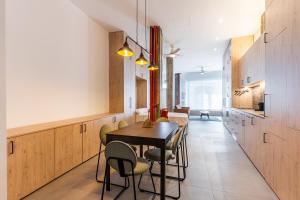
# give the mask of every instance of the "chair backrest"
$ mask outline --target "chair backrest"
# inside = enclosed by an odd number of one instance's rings
[[[184,132],[184,129],[182,128],[180,128],[173,137],[174,137],[172,141],[171,149],[174,154],[175,154],[175,153],[177,149],[180,145],[181,144]]]
[[[107,141],[106,143],[106,135],[111,132],[113,131],[113,129],[110,125],[106,124],[102,126],[100,130],[99,136],[102,144],[105,145],[106,145]]]
[[[137,161],[137,157],[133,149],[127,144],[123,142],[119,141],[112,141],[106,145],[105,152],[105,156],[108,163],[111,167],[117,171],[122,175],[130,174],[135,167],[136,167]]]
[[[164,117],[161,117],[157,119],[156,122],[169,122],[169,120],[168,119]]]
[[[120,129],[124,128],[128,126],[128,124],[125,120],[121,120],[118,124],[118,129]]]

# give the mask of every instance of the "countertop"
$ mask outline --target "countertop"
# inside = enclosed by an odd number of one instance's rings
[[[264,115],[264,111],[256,111],[253,109],[249,109],[237,108],[233,108],[231,109],[235,110],[239,112],[243,112],[244,113],[253,115],[261,118],[265,118]]]
[[[119,114],[121,113],[115,114],[117,113],[105,113],[103,114],[102,114],[87,116],[70,119],[52,122],[39,124],[32,125],[14,128],[8,129],[7,132],[7,138],[10,138],[19,136],[40,131],[48,130],[73,124],[87,122],[87,121],[91,121],[107,117],[114,116]]]

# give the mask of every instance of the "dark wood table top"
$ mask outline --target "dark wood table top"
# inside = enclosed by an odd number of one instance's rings
[[[107,135],[110,139],[114,139],[121,138],[132,144],[139,144],[144,143],[145,145],[150,144],[148,145],[153,145],[153,142],[161,142],[165,143],[170,140],[173,134],[177,131],[179,127],[177,123],[167,122],[154,123],[154,126],[151,128],[143,128],[143,122],[139,122],[141,123],[136,123],[128,126],[124,128],[117,130],[107,134]]]

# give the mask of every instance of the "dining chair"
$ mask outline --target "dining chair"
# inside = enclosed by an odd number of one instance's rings
[[[166,118],[164,117],[160,117],[155,121],[158,122],[168,122],[170,121]]]
[[[187,126],[185,126],[181,128],[182,130],[182,138],[179,147],[181,159],[181,163],[180,168],[182,168],[183,172],[183,177],[178,178],[182,181],[184,181],[186,178],[186,169],[188,166],[188,155],[186,139],[186,134]],[[173,138],[167,143],[166,148],[168,150],[172,150],[172,141],[175,136],[173,136]],[[167,162],[167,165],[172,166],[173,166],[177,167],[177,164],[175,164]],[[177,177],[167,177],[173,179],[177,179]]]
[[[107,142],[106,141],[106,135],[114,130],[110,125],[106,124],[102,126],[99,133],[100,143],[100,145],[98,155],[98,159],[96,173],[96,181],[99,182],[104,182],[100,180],[98,178],[99,165],[101,153],[102,145],[106,146]]]
[[[166,150],[166,152],[165,157],[167,162],[171,160],[172,160],[176,159],[177,169],[177,177],[170,176],[166,176],[166,178],[169,178],[176,179],[178,183],[178,195],[176,196],[166,195],[167,197],[175,199],[179,199],[181,195],[181,188],[180,183],[181,185],[180,173],[179,154],[180,144],[181,146],[183,135],[183,129],[179,129],[175,135],[169,150]],[[155,149],[150,149],[145,152],[144,154],[145,158],[149,160],[151,162],[150,169],[150,174],[153,176],[152,170],[154,162],[160,162],[161,158],[161,150],[158,148],[153,148]],[[140,184],[138,189],[142,192],[148,192],[154,194],[161,195],[155,191],[157,190],[151,191],[147,190],[140,187]],[[139,183],[140,182],[141,182],[142,177],[141,175]],[[160,173],[155,175],[157,175],[161,177]]]
[[[122,121],[119,121],[118,125],[118,129],[120,129],[124,128],[128,126],[128,123],[124,120],[120,120]]]
[[[108,143],[105,150],[106,163],[104,180],[106,180],[107,175],[108,171],[107,169],[111,167],[122,177],[123,177],[125,182],[124,186],[113,184],[114,185],[123,188],[119,193],[114,199],[116,199],[126,190],[130,187],[130,182],[129,178],[131,175],[133,184],[134,198],[135,200],[137,199],[136,194],[135,175],[141,175],[146,172],[150,170],[150,164],[146,159],[138,158],[135,153],[131,146],[123,142],[119,141],[113,141]],[[104,181],[102,189],[101,200],[103,199],[105,190],[106,181]],[[155,190],[154,181],[152,175],[150,174],[153,187]]]

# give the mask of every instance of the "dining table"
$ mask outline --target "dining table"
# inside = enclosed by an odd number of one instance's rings
[[[107,142],[116,141],[120,141],[125,142],[132,145],[140,145],[140,157],[143,157],[143,145],[147,145],[154,146],[160,148],[161,152],[160,169],[161,173],[160,174],[160,199],[165,199],[166,195],[166,161],[165,157],[166,149],[166,145],[179,128],[179,124],[172,122],[166,122],[154,123],[152,127],[143,127],[143,122],[138,122],[121,129],[116,130],[111,132],[107,134]],[[106,190],[110,191],[110,168],[108,168],[106,180],[107,185],[106,186]]]

